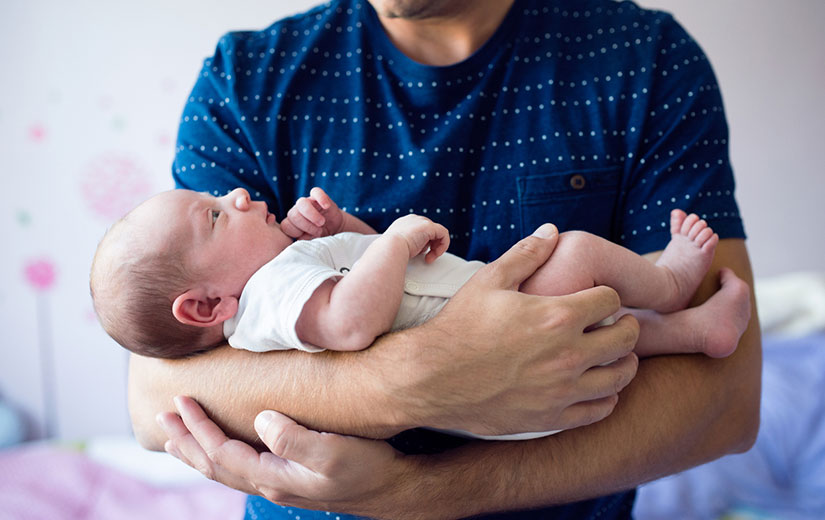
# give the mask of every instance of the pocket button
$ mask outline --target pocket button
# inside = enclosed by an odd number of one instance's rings
[[[575,174],[570,177],[570,185],[574,190],[580,190],[584,188],[586,184],[586,180],[584,176],[580,174]]]

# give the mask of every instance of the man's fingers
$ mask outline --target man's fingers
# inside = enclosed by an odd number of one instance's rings
[[[206,458],[206,454],[188,430],[179,416],[172,413],[167,412],[158,415],[157,420],[159,424],[169,438],[163,447],[167,452],[191,466],[202,466]]]
[[[480,270],[476,276],[483,277],[491,286],[503,289],[516,289],[520,284],[537,270],[551,255],[558,241],[558,230],[551,224],[543,224],[534,234],[519,241],[500,257]]]
[[[183,423],[180,417],[170,412],[164,412],[157,415],[156,419],[159,425],[169,439],[176,442],[180,438],[190,434]]]
[[[174,414],[166,413],[158,415],[158,422],[170,438],[164,447],[167,452],[196,469],[209,479],[216,480],[218,476],[214,466],[206,452],[198,441],[190,432],[181,418]]]
[[[312,467],[319,450],[323,448],[324,435],[306,428],[298,424],[290,418],[275,411],[267,410],[258,414],[254,423],[256,431],[261,439],[274,455],[300,464],[307,467]]]
[[[206,475],[210,478],[216,478],[215,472],[217,468],[229,470],[230,473],[242,475],[256,468],[259,461],[257,452],[250,446],[240,441],[231,439],[209,418],[198,404],[190,398],[180,396],[173,399],[185,426],[191,433],[190,437],[209,460],[215,464],[207,469],[213,475]],[[191,458],[198,453],[188,441],[186,446],[177,443],[177,448],[189,457],[191,462],[196,462]],[[193,465],[203,472],[198,462]],[[188,452],[187,447],[191,448]]]
[[[187,437],[191,437],[191,433],[187,430],[180,417],[175,414],[169,412],[165,412],[157,415],[156,419],[161,428],[169,438],[164,445],[164,450],[185,463],[191,466],[193,465],[189,459],[178,447],[178,443],[185,444],[187,441]]]
[[[563,411],[560,416],[561,427],[565,429],[570,429],[595,423],[610,415],[618,402],[618,395],[615,395],[574,404]]]
[[[584,334],[583,349],[591,366],[603,365],[624,357],[634,350],[639,334],[639,323],[630,313],[620,317],[614,324],[596,328]]]
[[[175,405],[185,426],[188,430],[197,440],[204,450],[208,453],[214,451],[229,439],[219,427],[212,421],[208,417],[202,409],[195,401],[188,397],[179,396],[174,398]]]
[[[183,426],[187,431],[187,435],[180,437],[176,440],[172,439],[175,449],[184,456],[183,460],[209,478],[248,493],[256,493],[255,489],[249,484],[248,477],[253,476],[260,470],[260,457],[254,449],[244,442],[228,438],[218,426],[208,418],[199,405],[189,397],[175,397],[175,404],[180,414]]]
[[[627,386],[635,376],[638,366],[638,357],[634,354],[629,354],[608,365],[592,367],[581,376],[576,386],[579,393],[585,400],[599,399],[615,395]]]
[[[164,444],[164,451],[185,463],[191,466],[187,459],[177,449],[174,442],[168,439]]]
[[[617,292],[611,288],[606,286],[598,286],[568,295],[557,297],[575,311],[581,319],[580,323],[584,328],[598,323],[612,316],[621,309],[621,302]]]

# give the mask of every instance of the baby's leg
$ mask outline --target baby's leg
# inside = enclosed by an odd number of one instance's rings
[[[747,327],[750,317],[750,291],[748,285],[728,269],[721,269],[720,274],[721,288],[702,305],[668,314],[662,314],[648,310],[629,310],[640,322],[640,335],[634,351],[640,357],[668,354],[689,353],[702,353],[715,358],[728,356],[736,349],[739,339]]]
[[[658,262],[654,264],[625,248],[589,233],[574,231],[561,234],[557,246],[549,260],[535,273],[521,285],[520,290],[527,293],[552,296],[572,293],[598,285],[606,285],[617,291],[624,306],[651,309],[661,312],[669,312],[685,308],[709,267],[719,237],[696,215],[687,216],[681,210],[675,210],[671,217],[671,240]]]

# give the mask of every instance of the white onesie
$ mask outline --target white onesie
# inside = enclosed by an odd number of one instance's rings
[[[232,347],[258,352],[293,349],[317,352],[324,349],[301,341],[298,337],[295,327],[304,306],[317,288],[327,279],[345,277],[372,242],[380,236],[347,232],[331,236],[305,241],[296,241],[257,271],[248,281],[241,294],[238,311],[234,317],[224,322],[224,334]],[[421,256],[411,259],[406,272],[402,301],[391,330],[398,330],[415,326],[433,317],[471,276],[485,264],[477,261],[468,261],[446,252],[432,263],[428,265]]]

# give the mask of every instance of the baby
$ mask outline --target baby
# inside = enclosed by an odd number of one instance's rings
[[[93,262],[90,285],[96,311],[105,330],[122,346],[141,355],[166,358],[184,357],[213,348],[227,340],[232,347],[256,351],[280,349],[324,350],[361,350],[388,331],[414,326],[434,316],[457,291],[483,264],[446,253],[450,239],[446,228],[420,215],[401,216],[380,236],[360,219],[340,210],[322,189],[314,188],[308,197],[300,198],[280,225],[262,201],[253,201],[241,187],[222,197],[185,190],[172,190],[148,199],[115,224],[102,239]],[[550,259],[519,287],[520,292],[548,296],[568,294],[600,284],[616,289],[624,306],[655,311],[638,313],[643,331],[635,351],[640,356],[700,352],[716,358],[731,354],[748,320],[748,302],[743,282],[724,269],[719,301],[683,311],[709,268],[719,237],[698,216],[674,209],[671,216],[671,241],[655,264],[618,245],[586,232],[563,232]]]

